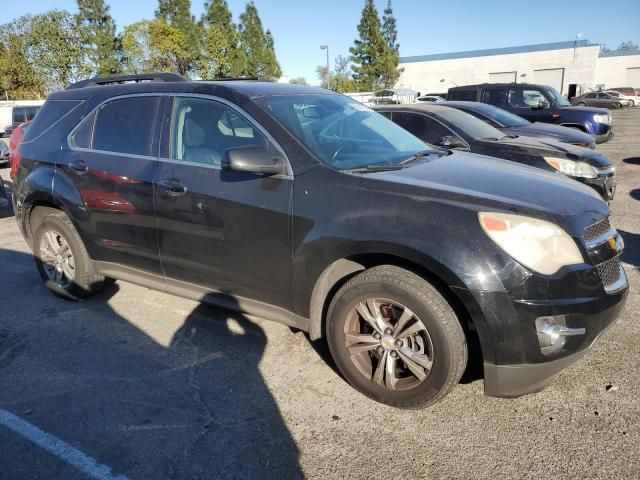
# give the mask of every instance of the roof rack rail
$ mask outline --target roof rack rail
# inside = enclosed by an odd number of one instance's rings
[[[103,77],[95,77],[77,82],[67,87],[67,89],[73,89],[96,86],[104,86],[118,84],[152,82],[180,82],[187,81],[187,79],[181,75],[174,73],[149,73],[147,74],[139,74]]]
[[[241,76],[239,77],[218,77],[210,79],[202,79],[199,81],[268,81],[270,80],[263,77],[251,76]]]

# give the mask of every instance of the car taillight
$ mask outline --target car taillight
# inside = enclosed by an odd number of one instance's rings
[[[10,173],[10,179],[15,180],[16,175],[20,165],[21,159],[18,148],[17,148],[9,153]]]

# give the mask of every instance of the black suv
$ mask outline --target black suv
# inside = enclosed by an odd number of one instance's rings
[[[378,113],[348,98],[319,88],[246,81],[194,82],[172,74],[84,81],[52,95],[35,118],[13,160],[16,220],[33,251],[40,276],[55,293],[74,299],[94,294],[108,279],[121,279],[270,319],[310,332],[312,341],[325,336],[337,366],[353,386],[375,400],[399,407],[422,407],[438,400],[457,384],[467,366],[468,352],[480,347],[487,395],[514,396],[539,390],[561,370],[581,356],[622,311],[627,292],[627,278],[619,260],[623,241],[609,222],[609,209],[593,190],[574,181],[530,167],[463,152],[435,150]]]

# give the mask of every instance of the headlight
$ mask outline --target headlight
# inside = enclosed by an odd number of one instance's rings
[[[599,114],[597,114],[593,117],[595,121],[599,123],[610,124],[612,123],[612,117],[609,115]]]
[[[583,257],[574,240],[561,227],[549,222],[529,217],[511,214],[487,212],[479,212],[479,218],[480,224],[487,235],[503,250],[515,260],[534,271],[547,275],[555,274],[562,266],[584,263]]]
[[[576,161],[564,158],[550,157],[543,157],[547,163],[560,172],[568,176],[583,178],[598,178],[598,171],[592,166],[584,162]]]

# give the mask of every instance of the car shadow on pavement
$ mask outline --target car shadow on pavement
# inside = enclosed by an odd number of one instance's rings
[[[624,164],[625,163],[637,165],[640,165],[640,157],[630,157],[623,159]]]
[[[144,289],[127,310],[129,319],[110,306],[110,299],[117,304],[131,299],[117,299],[118,283],[111,284],[94,297],[80,302],[67,301],[52,294],[42,284],[30,255],[0,248],[1,282],[11,282],[0,288],[0,341],[0,354],[11,348],[10,360],[0,364],[0,408],[5,409],[70,444],[118,473],[134,478],[194,479],[199,478],[302,478],[297,447],[258,367],[268,340],[262,328],[244,316],[199,303],[182,324],[169,313],[155,319],[151,316],[160,309],[147,306]],[[76,478],[77,470],[0,426],[0,464],[7,478]],[[166,310],[172,312],[169,299]]]
[[[630,191],[629,194],[633,199],[638,200],[640,201],[640,188],[638,188]]]
[[[622,262],[632,265],[640,270],[640,234],[633,233],[617,229],[624,241],[625,247],[622,256]]]

